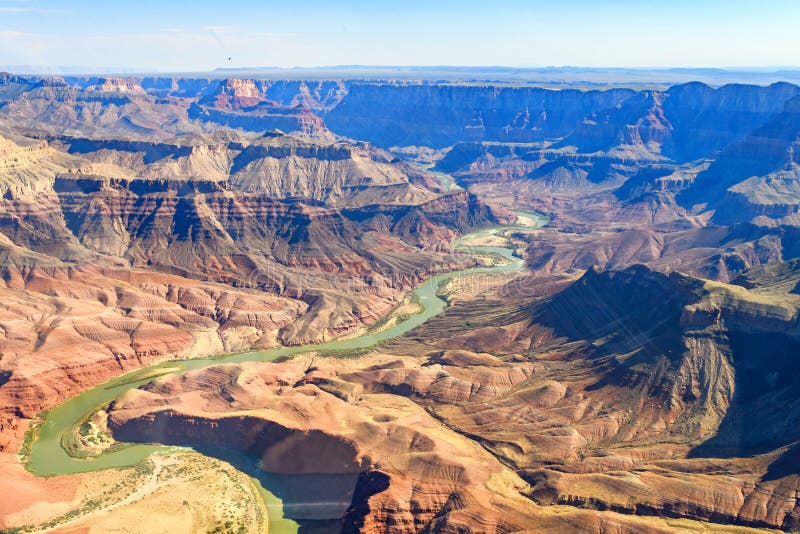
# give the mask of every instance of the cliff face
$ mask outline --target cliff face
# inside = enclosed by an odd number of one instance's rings
[[[0,86],[0,127],[7,131],[35,130],[93,138],[167,139],[179,135],[226,131],[231,128],[252,132],[284,131],[331,143],[342,135],[386,147],[399,146],[433,154],[438,169],[453,174],[461,184],[491,188],[493,184],[520,181],[528,204],[547,193],[574,197],[623,186],[644,167],[655,166],[683,175],[683,180],[660,181],[658,193],[626,199],[607,211],[620,222],[685,222],[698,215],[690,224],[725,224],[749,222],[765,226],[797,225],[800,215],[796,197],[796,163],[793,158],[798,87],[783,82],[768,86],[728,85],[716,89],[699,83],[680,84],[665,91],[616,89],[588,91],[469,85],[277,81],[242,79],[128,78],[70,77],[66,79],[6,76]],[[275,178],[287,170],[276,163],[268,180],[242,178],[242,186],[287,194],[318,195],[319,191],[292,191],[292,182]],[[386,193],[410,201],[404,192],[389,188]],[[385,177],[384,172],[364,168],[363,175]],[[336,174],[334,170],[323,168],[304,172]],[[454,147],[441,157],[434,150]]]
[[[616,108],[600,111],[588,116],[562,143],[575,146],[582,152],[608,151],[620,147],[633,147],[681,163],[713,156],[715,152],[737,141],[781,111],[787,101],[798,94],[798,87],[788,84],[776,84],[766,87],[729,85],[715,90],[698,82],[673,87],[664,92],[644,91],[627,99]]]
[[[145,90],[137,80],[129,78],[103,78],[98,80],[96,84],[88,86],[87,90],[91,91],[104,92],[131,93],[144,94]]]
[[[318,114],[323,112],[338,104],[345,91],[344,84],[335,82],[320,82],[316,83],[296,82],[277,82],[228,78],[203,89],[199,99],[189,109],[189,117],[196,121],[251,131],[266,131],[275,129],[290,132],[300,132],[307,136],[318,138],[333,138]]]
[[[217,366],[159,380],[117,399],[109,410],[109,427],[120,440],[222,446],[246,451],[258,458],[263,469],[283,475],[281,488],[276,488],[287,516],[307,527],[324,525],[332,531],[359,532],[385,531],[399,533],[427,531],[446,532],[499,532],[546,529],[556,531],[576,529],[621,532],[640,529],[663,533],[660,523],[608,513],[587,512],[568,507],[542,508],[524,496],[528,485],[473,440],[445,427],[421,407],[411,393],[452,402],[480,401],[493,398],[524,380],[527,373],[488,355],[456,351],[431,360],[375,354],[356,359],[298,358],[289,362]]]
[[[798,185],[798,136],[800,132],[800,97],[796,97],[785,103],[784,108],[761,127],[753,131],[740,141],[726,148],[706,171],[699,174],[691,187],[681,193],[678,199],[687,206],[703,203],[716,210],[713,221],[725,224],[746,217],[764,224],[786,223],[796,225],[798,221],[797,189]]]
[[[65,169],[64,176],[91,176],[162,181],[202,181],[223,183],[236,190],[266,195],[271,198],[304,198],[336,205],[359,206],[365,204],[389,203],[408,204],[430,200],[443,191],[441,186],[432,175],[398,161],[387,153],[361,144],[311,142],[275,132],[267,136],[255,136],[228,132],[223,134],[188,136],[164,142],[101,140],[61,136],[49,138],[51,145],[85,161],[77,160],[71,169]]]
[[[217,108],[231,110],[252,107],[265,101],[263,93],[256,86],[254,80],[245,80],[228,78],[221,82],[215,94],[200,100]]]
[[[248,86],[249,97],[269,101],[283,107],[295,107],[302,104],[311,109],[320,110],[330,109],[335,106],[347,92],[348,82],[333,80],[314,81],[272,80],[252,80],[232,78],[195,78],[162,76],[160,77],[129,77],[123,78],[153,94],[189,98],[202,98],[221,94],[224,88],[229,91],[235,86]],[[87,76],[64,76],[63,80],[69,85],[82,89],[103,84],[106,78]],[[15,76],[9,73],[0,73],[0,77],[5,76],[5,83],[10,84],[16,83],[23,84],[35,83],[35,77]]]
[[[796,257],[800,250],[800,232],[793,226],[766,228],[746,223],[723,227],[719,226],[684,229],[667,232],[661,232],[649,229],[627,229],[599,236],[583,233],[572,234],[551,232],[537,234],[528,239],[526,257],[532,270],[542,275],[551,275],[577,269],[582,270],[598,267],[604,269],[621,269],[637,263],[647,263],[651,268],[667,273],[676,270],[705,278],[721,281],[731,281],[749,268]]]
[[[24,154],[51,166],[36,165],[39,174],[25,186],[25,162],[8,168],[9,193],[3,198],[0,231],[4,232],[3,256],[9,268],[45,265],[63,267],[64,261],[134,266],[200,279],[259,289],[307,300],[313,309],[327,311],[283,336],[286,342],[310,341],[325,335],[327,327],[338,333],[378,319],[400,293],[429,274],[468,264],[468,260],[443,253],[457,233],[497,220],[492,211],[466,191],[435,198],[424,175],[376,160],[365,151],[344,145],[325,147],[289,141],[262,145],[210,144],[183,145],[59,139],[73,157],[39,144]],[[330,201],[339,190],[351,195],[347,212],[313,199],[283,199],[263,195],[284,186],[270,183],[270,176],[287,179],[272,160],[295,169],[304,164],[315,174],[304,181],[296,174],[282,195],[317,193]],[[117,169],[134,176],[113,178]],[[386,184],[373,173],[383,169]],[[257,178],[262,181],[251,186],[246,180]],[[412,205],[382,204],[387,200]],[[187,178],[167,178],[184,172]],[[200,174],[212,179],[191,179]]]
[[[764,87],[733,84],[714,89],[698,83],[691,83],[670,88],[666,93],[667,98],[664,104],[665,113],[674,128],[671,138],[665,143],[664,152],[675,161],[690,161],[709,156],[742,138],[754,129],[769,121],[773,115],[781,112],[786,102],[798,94],[798,87],[790,84],[779,83]]]
[[[529,266],[544,277],[593,267],[621,269],[641,261],[663,272],[677,270],[720,281],[731,281],[748,268],[797,257],[800,214],[797,150],[797,87],[783,83],[764,87],[734,85],[715,89],[699,84],[689,84],[661,92],[638,92],[615,107],[588,115],[570,134],[554,143],[502,143],[491,141],[456,144],[438,160],[435,168],[453,175],[458,183],[496,202],[530,206],[550,216],[549,230],[518,236],[525,246]]]
[[[585,116],[595,111],[612,107],[634,93],[628,90],[589,91],[585,92],[570,90],[555,91],[533,88],[506,88],[473,86],[407,85],[402,86],[353,84],[341,102],[325,116],[326,123],[336,132],[354,138],[369,140],[383,146],[417,146],[446,147],[458,142],[486,140],[531,142],[565,135]]]
[[[311,360],[303,359],[281,364],[218,366],[160,381],[117,400],[110,411],[109,425],[118,439],[179,444],[214,445],[244,450],[260,458],[262,468],[270,472],[318,481],[315,488],[306,487],[301,497],[285,495],[284,512],[302,524],[309,518],[343,524],[360,523],[363,530],[390,529],[395,532],[416,532],[437,523],[445,532],[467,525],[474,527],[477,516],[480,525],[491,530],[513,529],[526,519],[525,500],[516,490],[525,485],[496,460],[467,439],[445,429],[413,402],[392,395],[364,394],[358,384],[336,376],[336,363],[322,358],[311,367]],[[386,363],[386,358],[372,358],[374,366]],[[235,403],[239,415],[232,416],[227,413]],[[206,391],[200,398],[198,387]],[[487,486],[498,488],[495,494]]]
[[[59,134],[80,132],[84,135],[99,136],[115,135],[129,137],[165,137],[179,133],[202,131],[197,125],[189,124],[187,116],[188,103],[176,98],[159,98],[141,91],[120,90],[123,85],[135,88],[136,84],[127,80],[108,81],[96,80],[100,84],[83,90],[73,87],[58,79],[28,80],[15,95],[5,95],[4,104],[0,109],[0,124],[17,131],[44,130]]]
[[[504,135],[515,130],[506,128],[503,134],[491,133],[471,138],[476,141],[456,143],[437,163],[437,169],[453,174],[460,183],[482,188],[500,196],[507,186],[494,184],[514,183],[517,200],[523,195],[528,203],[544,203],[539,197],[553,194],[570,200],[585,199],[574,215],[587,212],[589,202],[598,202],[597,191],[612,191],[619,201],[608,206],[605,219],[616,224],[646,226],[665,223],[730,225],[747,221],[763,226],[798,225],[796,152],[798,87],[780,82],[766,87],[731,85],[716,89],[694,82],[662,91],[643,91],[625,96],[609,107],[591,111],[555,132],[542,129],[543,137],[526,139],[527,143],[515,143]],[[559,211],[552,204],[545,211]],[[429,142],[422,137],[412,142]],[[524,103],[524,93],[517,94]]]
[[[238,109],[251,107],[267,102],[277,107],[292,108],[302,107],[309,110],[324,111],[335,107],[347,92],[346,83],[339,81],[289,81],[253,80],[229,78],[222,80],[209,80],[192,88],[187,82],[192,81],[180,78],[157,81],[142,80],[142,87],[165,90],[175,96],[201,96],[200,102],[219,108]]]
[[[0,343],[0,362],[3,436],[0,449],[14,448],[27,419],[90,387],[141,366],[171,358],[209,354],[251,346],[274,346],[281,332],[307,310],[306,304],[288,299],[138,269],[63,265],[46,267],[2,268],[2,300],[0,315],[3,333]]]
[[[97,137],[121,137],[138,139],[169,138],[177,135],[215,131],[229,127],[261,132],[276,129],[301,132],[309,136],[323,138],[330,137],[322,121],[312,110],[323,112],[338,102],[344,90],[341,83],[302,83],[272,82],[232,79],[221,80],[173,78],[116,78],[76,77],[58,78],[14,77],[10,75],[0,82],[0,124],[12,129],[45,131],[58,135],[69,134]]]
[[[510,292],[496,302],[506,302],[508,313],[478,327],[464,327],[488,312],[483,304],[464,305],[457,315],[441,317],[418,332],[414,339],[441,350],[490,350],[521,368],[525,361],[535,365],[531,376],[509,390],[473,402],[431,395],[408,379],[393,390],[415,398],[447,424],[481,443],[532,484],[531,497],[540,504],[567,504],[599,510],[615,510],[634,514],[682,517],[751,526],[791,529],[800,523],[800,508],[791,496],[800,480],[794,444],[800,437],[792,425],[800,408],[797,386],[800,299],[793,293],[798,277],[796,262],[761,268],[741,278],[742,287],[705,281],[676,273],[667,276],[639,265],[616,273],[591,270],[573,284],[550,297],[533,300]],[[409,345],[399,342],[389,350],[401,353]]]
[[[101,253],[119,256],[137,265],[147,265],[166,270],[177,270],[191,275],[233,280],[248,277],[247,266],[273,262],[285,266],[360,276],[371,271],[371,262],[375,255],[376,238],[369,231],[384,235],[383,247],[404,251],[409,247],[396,238],[406,238],[429,249],[444,249],[457,232],[495,220],[490,210],[468,193],[459,193],[417,206],[394,207],[373,205],[343,211],[300,200],[281,201],[260,195],[233,191],[220,184],[207,182],[139,181],[58,178],[54,186],[67,228],[86,247]]]
[[[781,111],[787,101],[798,94],[798,87],[788,84],[775,84],[767,87],[730,85],[714,89],[698,82],[673,87],[664,92],[652,91],[635,92],[626,90],[588,91],[425,85],[398,85],[353,84],[343,101],[325,116],[326,122],[337,133],[373,141],[384,146],[405,145],[444,147],[462,142],[489,141],[504,143],[523,142],[529,143],[564,138],[560,145],[573,146],[584,153],[626,150],[639,156],[661,157],[680,163],[707,157],[737,141]]]
[[[0,139],[0,272],[4,305],[0,315],[0,397],[3,401],[0,448],[15,450],[27,419],[78,392],[134,368],[165,359],[318,341],[374,323],[391,310],[405,291],[429,275],[470,265],[469,258],[444,253],[457,233],[498,220],[491,210],[466,191],[443,196],[429,175],[394,162],[386,153],[348,144],[320,145],[279,135],[256,140],[235,134],[155,142],[60,137]],[[335,205],[345,196],[350,207],[346,213]]]

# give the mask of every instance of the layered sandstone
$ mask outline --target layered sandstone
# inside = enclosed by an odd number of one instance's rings
[[[307,309],[307,305],[297,301],[215,284],[199,282],[177,276],[131,269],[62,266],[4,269],[0,318],[0,397],[3,407],[3,440],[0,447],[13,449],[21,436],[25,420],[88,388],[131,370],[167,359],[207,355],[256,347],[277,346],[281,331],[292,325]]]
[[[663,521],[626,517],[616,513],[587,512],[566,506],[541,506],[523,496],[531,490],[526,483],[474,441],[444,426],[411,399],[433,393],[443,403],[482,402],[499,397],[528,377],[526,372],[486,354],[452,351],[436,355],[430,360],[374,354],[357,360],[340,360],[310,356],[279,364],[222,365],[158,380],[115,401],[109,412],[109,425],[118,439],[176,444],[211,445],[244,450],[260,459],[260,468],[306,484],[298,494],[284,488],[283,511],[302,525],[324,525],[332,531],[383,531],[395,533],[427,531],[450,532],[477,529],[483,532],[584,529],[588,531],[621,532],[640,529],[656,532],[670,531]],[[470,397],[468,384],[482,384],[493,379],[499,386]]]
[[[80,159],[64,175],[168,181],[196,181],[225,182],[236,190],[279,198],[300,197],[353,207],[364,204],[391,203],[416,203],[434,198],[442,188],[431,175],[397,161],[387,153],[361,144],[341,143],[316,143],[281,134],[257,137],[229,132],[207,136],[189,136],[162,142],[87,139],[60,136],[51,138],[52,145]]]
[[[464,304],[425,325],[411,340],[398,341],[391,350],[400,354],[432,345],[446,352],[466,348],[493,352],[520,371],[528,367],[530,375],[506,391],[470,401],[458,396],[435,396],[406,378],[406,387],[395,383],[393,391],[415,399],[449,427],[475,439],[533,485],[528,495],[540,504],[562,504],[641,515],[654,515],[791,530],[797,528],[800,511],[793,497],[800,476],[795,462],[797,433],[792,423],[800,407],[796,392],[796,356],[800,343],[796,264],[759,269],[741,278],[743,287],[706,281],[674,273],[670,277],[640,266],[617,272],[588,271],[580,280],[549,298],[506,300],[507,312],[481,327],[465,327],[487,313],[482,304]],[[483,371],[497,372],[488,362],[480,362]],[[473,368],[475,357],[461,364]],[[369,377],[379,385],[384,379]]]
[[[0,139],[0,257],[5,301],[3,338],[0,342],[0,395],[4,400],[2,447],[15,449],[28,419],[76,393],[129,370],[161,360],[325,340],[377,322],[402,299],[406,291],[430,275],[471,265],[471,259],[446,253],[455,235],[499,219],[488,207],[466,192],[443,195],[427,174],[393,162],[387,155],[351,144],[321,145],[283,136],[255,139],[233,134],[168,142],[105,140],[60,137]],[[334,205],[345,196],[350,207],[345,212]]]

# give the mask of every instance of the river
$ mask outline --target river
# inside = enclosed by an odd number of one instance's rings
[[[327,352],[368,348],[381,342],[401,336],[422,324],[445,309],[447,303],[436,295],[441,284],[454,277],[469,273],[514,272],[525,270],[524,261],[514,256],[512,249],[495,246],[464,246],[465,241],[498,233],[504,230],[530,229],[530,226],[498,226],[464,235],[453,242],[453,249],[479,255],[500,255],[506,260],[503,264],[491,267],[480,267],[432,276],[413,290],[421,308],[420,312],[385,330],[347,339],[294,347],[284,347],[261,351],[254,351],[201,358],[163,362],[131,372],[90,389],[48,411],[32,438],[27,466],[32,473],[41,476],[61,475],[133,466],[155,453],[173,452],[181,448],[149,444],[130,444],[122,448],[87,459],[73,458],[61,445],[63,436],[92,413],[106,405],[126,391],[140,386],[159,376],[225,363],[235,363],[249,361],[272,361],[277,358],[313,351]],[[269,491],[270,475],[252,477],[267,505],[271,532],[297,532],[298,524],[284,516],[281,500]],[[234,451],[228,451],[225,459],[237,467],[252,474],[252,469],[244,469],[249,463],[246,457]],[[534,221],[535,226],[543,226],[548,221],[539,214],[518,212],[519,219]],[[279,484],[277,479],[271,483]]]

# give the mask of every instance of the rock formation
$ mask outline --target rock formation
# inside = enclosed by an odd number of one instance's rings
[[[284,362],[219,365],[156,379],[103,407],[111,433],[118,439],[237,449],[260,459],[260,472],[282,477],[286,513],[308,527],[390,532],[633,531],[799,529],[797,357],[800,346],[800,197],[797,150],[800,131],[800,89],[792,84],[709,86],[694,82],[667,88],[552,89],[496,84],[344,80],[314,81],[174,77],[18,76],[0,75],[0,477],[23,489],[2,514],[16,517],[45,488],[68,504],[80,485],[72,479],[37,481],[12,460],[33,417],[81,391],[136,368],[171,359],[317,342],[360,331],[382,319],[428,275],[477,265],[478,259],[451,250],[453,239],[474,229],[515,220],[511,210],[540,211],[550,219],[546,228],[519,227],[477,239],[509,247],[531,270],[524,275],[508,272],[486,281],[459,277],[440,288],[450,307],[404,337],[346,358],[308,354]]]
[[[414,398],[448,426],[479,442],[533,486],[526,494],[541,505],[564,504],[633,514],[691,518],[714,522],[791,530],[797,528],[800,510],[792,496],[800,479],[794,448],[798,438],[794,423],[800,402],[795,392],[798,343],[797,266],[795,262],[756,269],[737,280],[740,285],[719,284],[676,273],[668,276],[638,265],[622,271],[589,271],[576,282],[553,296],[533,301],[518,297],[514,306],[505,300],[508,314],[478,328],[460,327],[486,312],[482,306],[464,304],[457,321],[447,315],[424,326],[414,339],[442,350],[489,350],[520,370],[528,368],[531,374],[504,391],[472,399],[433,395],[410,380],[394,384],[393,392]],[[398,341],[391,352],[405,353],[418,345]]]
[[[474,260],[449,254],[448,243],[459,233],[497,220],[492,210],[465,191],[444,195],[431,175],[394,161],[382,152],[348,144],[322,145],[284,135],[253,139],[236,133],[166,142],[106,140],[66,137],[0,139],[0,251],[4,298],[0,366],[4,448],[17,446],[26,419],[79,391],[131,369],[165,359],[318,341],[376,322],[402,299],[405,291],[431,274],[470,265]]]
[[[492,324],[476,328],[452,322],[458,306],[416,336],[429,346],[426,356],[407,356],[408,340],[387,347],[392,354],[377,352],[355,359],[323,358],[309,355],[286,362],[218,366],[161,379],[121,397],[110,408],[109,423],[120,440],[230,447],[259,456],[263,470],[289,476],[319,476],[331,493],[346,495],[337,508],[294,505],[298,520],[326,518],[362,528],[409,532],[430,529],[478,528],[492,531],[562,525],[563,520],[591,528],[569,512],[556,519],[560,506],[792,530],[800,523],[800,510],[793,497],[800,475],[796,463],[797,368],[799,296],[784,291],[800,277],[794,264],[770,271],[759,270],[749,276],[751,290],[676,274],[667,276],[640,266],[617,272],[590,272],[552,297],[528,302],[520,300]],[[596,512],[594,519],[614,521],[615,517]],[[473,352],[462,348],[490,349],[492,353]],[[491,329],[506,331],[504,336],[493,336]],[[451,325],[445,337],[441,325]]]

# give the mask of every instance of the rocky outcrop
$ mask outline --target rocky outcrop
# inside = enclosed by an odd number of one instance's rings
[[[663,152],[675,161],[683,162],[712,157],[718,151],[740,140],[750,132],[769,121],[773,115],[781,112],[786,102],[798,94],[798,87],[787,83],[778,83],[767,86],[731,84],[714,89],[701,83],[689,83],[675,86],[666,91],[667,98],[664,104],[664,111],[674,129],[669,139],[664,143]]]
[[[485,206],[467,193],[459,193],[415,207],[390,208],[379,205],[341,211],[308,202],[275,200],[256,194],[235,192],[212,182],[132,182],[59,178],[55,186],[67,226],[84,246],[102,253],[117,255],[137,264],[230,282],[237,279],[242,283],[260,266],[267,284],[270,272],[273,277],[271,290],[288,290],[286,283],[300,292],[300,287],[290,280],[280,283],[281,272],[287,268],[301,268],[323,273],[338,273],[345,276],[364,276],[373,271],[372,263],[380,250],[390,254],[408,250],[410,246],[397,239],[409,236],[424,242],[428,249],[444,249],[457,232],[493,220],[493,215]],[[396,266],[388,255],[384,259],[385,275],[392,277]],[[420,253],[418,260],[436,260],[432,255]],[[382,240],[365,233],[367,229],[383,235]],[[378,218],[385,224],[376,227]]]
[[[116,400],[109,409],[109,424],[115,436],[123,440],[195,445],[201,448],[212,445],[245,450],[260,460],[260,467],[281,477],[281,489],[275,489],[283,501],[284,513],[305,527],[324,526],[332,531],[409,533],[422,531],[453,532],[473,531],[490,532],[581,529],[586,531],[623,532],[633,530],[668,531],[660,522],[608,513],[583,511],[569,506],[540,506],[522,495],[529,487],[478,444],[442,425],[401,392],[376,391],[374,377],[381,370],[396,374],[404,370],[411,377],[429,373],[428,364],[421,359],[374,354],[358,359],[334,359],[309,356],[278,364],[265,363],[217,366],[157,380]],[[437,355],[431,370],[461,378],[474,367],[489,375],[503,376],[513,367],[490,356],[455,351]],[[457,396],[441,402],[462,403],[466,399]],[[477,402],[494,397],[480,395],[472,400]],[[299,492],[291,489],[293,483],[299,486]]]
[[[348,393],[348,377],[337,377],[335,362],[305,359],[283,364],[245,364],[237,366],[220,366],[163,380],[116,400],[109,414],[109,424],[118,439],[167,443],[223,446],[247,451],[260,458],[262,468],[273,473],[317,478],[324,487],[315,499],[306,491],[306,503],[284,498],[284,513],[301,522],[309,519],[360,523],[361,530],[388,529],[394,532],[416,532],[437,523],[444,532],[469,525],[480,514],[480,523],[488,532],[518,528],[530,504],[517,492],[525,484],[469,440],[447,430],[412,402],[392,395],[367,394],[354,383]],[[325,498],[342,503],[336,508],[325,502]],[[239,415],[226,414],[234,406]]]
[[[232,189],[279,198],[300,197],[353,207],[367,203],[416,203],[433,198],[442,188],[431,175],[397,161],[387,153],[360,144],[340,143],[316,143],[277,133],[266,138],[227,133],[210,136],[189,136],[169,142],[106,140],[66,137],[50,137],[53,146],[80,158],[64,175],[170,181],[226,182]]]
[[[794,463],[797,432],[792,423],[800,407],[794,370],[800,335],[797,322],[800,298],[783,290],[792,284],[792,263],[776,270],[777,283],[767,283],[773,275],[759,270],[750,290],[675,274],[668,276],[640,266],[617,272],[591,271],[559,293],[515,309],[525,299],[512,300],[511,311],[481,326],[470,325],[470,303],[449,311],[415,336],[429,350],[426,356],[402,356],[416,345],[405,339],[385,348],[398,355],[374,353],[355,359],[333,359],[310,355],[287,362],[220,366],[161,379],[119,398],[110,409],[109,421],[117,438],[128,440],[233,447],[258,456],[265,470],[292,476],[338,474],[340,486],[327,486],[350,500],[325,517],[340,517],[345,528],[401,532],[434,529],[449,531],[480,526],[481,530],[564,528],[561,520],[588,530],[607,520],[612,529],[624,528],[620,514],[629,514],[629,528],[658,530],[648,515],[790,530],[800,522],[800,510],[793,497],[800,476]],[[495,338],[495,355],[464,350]],[[296,461],[310,449],[314,459]],[[531,485],[514,482],[512,471]]]
[[[0,399],[4,399],[2,448],[16,448],[25,420],[71,395],[126,371],[165,359],[324,340],[376,322],[391,310],[408,289],[432,274],[473,264],[470,258],[449,254],[449,242],[460,232],[498,220],[490,208],[465,191],[443,196],[428,174],[394,162],[386,153],[350,144],[322,145],[278,135],[252,142],[238,134],[162,142],[61,137],[0,139],[0,265],[5,303],[0,344]],[[340,195],[350,198],[347,213],[334,206]]]
[[[785,222],[797,224],[797,209],[796,194],[798,179],[797,137],[800,132],[800,96],[786,102],[784,109],[761,127],[753,131],[742,140],[726,148],[707,170],[699,174],[691,187],[680,194],[679,199],[686,206],[701,204],[717,210],[712,220],[721,224],[744,219],[765,224]]]
[[[413,261],[399,258],[412,244],[431,251],[445,250],[455,234],[498,219],[485,205],[467,193],[456,193],[436,199],[439,189],[430,176],[390,160],[386,154],[350,144],[320,145],[281,136],[250,143],[237,136],[169,143],[133,141],[105,141],[62,137],[21,146],[5,140],[2,159],[7,191],[0,223],[11,243],[4,249],[8,259],[16,264],[30,264],[37,253],[53,257],[49,260],[38,258],[39,263],[66,260],[92,261],[97,254],[130,262],[140,267],[156,267],[173,273],[274,290],[300,297],[307,290],[295,281],[299,268],[325,274],[340,271],[342,276],[367,276],[382,253],[384,288],[391,293],[431,273],[460,263],[442,256],[446,266],[430,268],[436,256],[429,252],[419,252]],[[346,212],[322,205],[320,199],[334,205],[346,197],[349,208]],[[377,295],[373,280],[372,289],[360,281],[361,290]],[[324,287],[341,283],[317,281]],[[305,200],[286,198],[301,195]]]
[[[752,289],[706,281],[675,273],[668,276],[639,265],[616,273],[591,270],[572,285],[550,297],[531,301],[519,296],[507,314],[477,328],[460,326],[475,319],[467,306],[455,320],[444,316],[416,336],[441,350],[485,349],[491,339],[494,351],[508,361],[532,362],[532,374],[509,390],[471,401],[440,396],[428,401],[409,387],[403,394],[418,400],[447,425],[481,443],[533,485],[529,494],[538,504],[561,504],[632,514],[690,518],[721,523],[783,529],[797,528],[800,510],[793,496],[800,476],[796,463],[796,441],[800,438],[793,424],[800,410],[795,371],[800,343],[800,298],[793,292],[797,276],[794,263],[759,269],[740,279]]]
[[[267,131],[275,129],[290,132],[299,132],[312,137],[324,137],[329,136],[321,118],[314,113],[312,106],[325,108],[325,104],[315,99],[307,85],[294,86],[296,92],[289,102],[285,93],[262,81],[228,78],[221,81],[213,91],[199,99],[189,110],[189,117],[202,122],[209,122],[235,128],[252,131]],[[324,101],[324,97],[317,92],[318,97]],[[270,96],[278,98],[274,101]]]
[[[2,268],[2,286],[3,304],[0,308],[0,398],[4,408],[1,415],[12,429],[19,427],[15,419],[30,418],[83,390],[128,371],[166,359],[213,354],[225,351],[276,346],[281,331],[306,311],[306,305],[296,301],[158,273],[120,268],[64,266],[54,267]],[[11,430],[3,432],[2,448],[14,447],[21,436]]]
[[[765,87],[738,85],[728,85],[715,90],[699,82],[675,86],[664,92],[644,91],[629,98],[617,107],[601,111],[587,117],[579,127],[562,141],[563,145],[575,145],[580,152],[619,151],[624,148],[632,154],[659,156],[680,163],[711,157],[718,151],[739,140],[781,111],[785,102],[798,94],[798,87],[781,83]]]
[[[338,102],[344,89],[340,83],[308,83],[272,82],[232,79],[221,80],[174,78],[118,78],[72,77],[53,79],[7,75],[0,87],[0,125],[24,131],[46,131],[58,135],[69,134],[97,137],[122,137],[138,139],[167,139],[176,135],[214,131],[230,127],[261,132],[277,128],[287,132],[296,131],[315,137],[331,137],[314,110],[322,112]]]
[[[797,163],[794,156],[797,133],[797,87],[783,82],[764,87],[731,85],[716,89],[692,82],[662,91],[644,91],[628,95],[612,106],[590,112],[557,136],[518,143],[498,135],[480,138],[481,142],[457,142],[436,165],[438,169],[453,174],[460,183],[496,193],[505,191],[509,182],[515,191],[514,201],[541,202],[543,196],[561,195],[570,202],[585,198],[574,214],[585,213],[590,203],[598,201],[597,193],[615,189],[616,205],[606,212],[607,221],[640,227],[658,224],[704,224],[731,225],[748,221],[763,226],[797,225],[800,218],[797,201]]]
[[[306,81],[257,79],[247,80],[232,78],[197,78],[161,76],[156,77],[146,76],[144,77],[126,77],[125,79],[151,93],[186,98],[202,98],[219,95],[224,92],[231,93],[233,86],[249,85],[251,97],[272,102],[283,107],[296,107],[301,104],[312,110],[323,111],[334,107],[346,93],[348,82],[336,80]],[[83,89],[103,83],[104,78],[89,76],[63,76],[64,82],[77,88]],[[33,83],[37,81],[35,77],[15,76],[8,73],[1,73],[6,75],[9,83]]]
[[[144,94],[145,90],[141,85],[138,80],[130,78],[104,78],[97,80],[96,84],[87,87],[88,91],[127,93],[133,93]]]
[[[227,78],[220,83],[215,96],[214,94],[199,102],[209,104],[216,108],[230,110],[252,107],[266,101],[263,94],[253,80],[247,80]]]
[[[526,252],[528,263],[535,272],[543,274],[554,274],[567,271],[580,271],[596,267],[603,269],[621,269],[637,263],[647,263],[650,267],[667,273],[678,270],[694,275],[721,281],[730,281],[749,268],[767,264],[796,256],[800,242],[800,235],[794,227],[764,228],[749,224],[741,224],[729,227],[709,227],[670,231],[643,229],[625,229],[599,236],[583,233],[555,232],[542,232],[530,237]]]
[[[653,91],[644,91],[628,98],[617,107],[595,113],[587,117],[573,132],[560,142],[557,146],[575,146],[579,152],[591,153],[596,152],[624,152],[640,159],[658,159],[660,155],[660,147],[671,134],[673,129],[663,109],[664,95]]]
[[[783,82],[764,87],[734,84],[716,88],[699,83],[680,84],[665,91],[616,89],[597,91],[424,83],[307,82],[242,79],[124,78],[71,77],[66,79],[6,76],[1,94],[0,124],[6,129],[35,130],[97,138],[168,139],[176,135],[218,132],[231,128],[262,133],[277,129],[307,138],[333,142],[342,135],[387,147],[406,146],[412,151],[452,148],[436,166],[452,174],[465,186],[521,181],[532,196],[592,194],[621,186],[644,166],[655,165],[684,177],[680,180],[660,181],[657,187],[668,185],[668,189],[628,199],[615,216],[624,221],[671,223],[699,216],[716,224],[751,222],[764,226],[797,225],[800,215],[795,201],[797,174],[791,155],[797,87]],[[275,179],[287,169],[272,161],[266,170],[255,166],[252,171],[269,175],[267,179],[246,176],[241,183],[275,192],[294,189],[291,181]],[[382,181],[388,177],[371,163],[353,161],[357,166],[347,171]],[[408,202],[405,189],[387,188],[386,195]],[[336,171],[324,166],[309,172],[314,175],[327,172],[329,182]],[[113,168],[124,174],[125,164]],[[320,193],[298,190],[298,194]]]
[[[213,125],[219,125],[248,131],[263,132],[277,129],[288,132],[298,132],[307,136],[317,138],[327,138],[327,131],[321,118],[306,109],[277,108],[269,105],[263,106],[255,106],[246,113],[192,105],[188,111],[188,117],[196,121]]]

